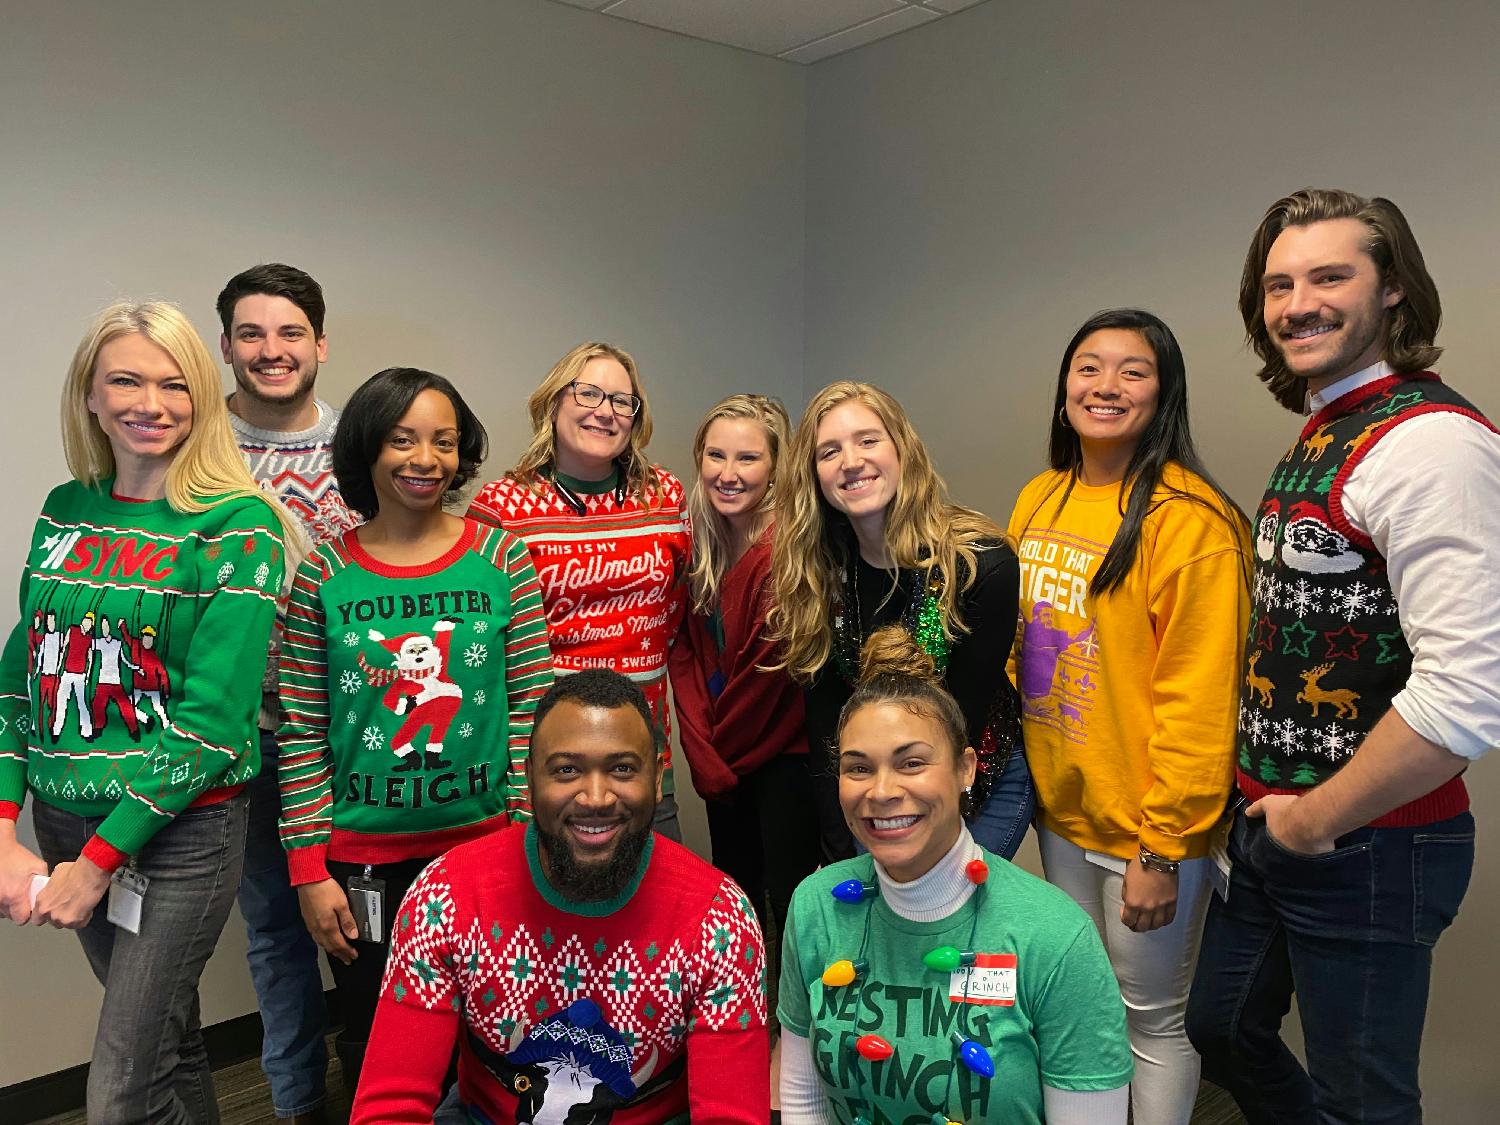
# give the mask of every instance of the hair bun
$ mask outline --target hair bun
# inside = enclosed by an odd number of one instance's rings
[[[938,675],[936,665],[931,655],[921,648],[903,625],[891,624],[875,630],[861,647],[859,682],[866,685],[881,676],[899,676],[937,683]]]

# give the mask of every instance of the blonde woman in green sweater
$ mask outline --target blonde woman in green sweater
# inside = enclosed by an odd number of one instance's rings
[[[215,365],[186,317],[172,304],[113,305],[97,318],[75,353],[63,392],[63,445],[73,479],[50,492],[35,526],[21,584],[21,616],[0,658],[0,911],[16,921],[74,929],[105,993],[88,1076],[89,1120],[174,1122],[216,1120],[212,1082],[198,1022],[197,982],[227,918],[241,876],[246,810],[243,786],[258,771],[259,678],[284,572],[285,537],[298,534],[284,510],[263,495],[249,475],[233,439]],[[18,842],[15,821],[29,791],[40,857]],[[115,880],[108,917],[100,902]]]

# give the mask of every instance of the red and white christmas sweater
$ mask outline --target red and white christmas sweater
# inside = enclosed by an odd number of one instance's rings
[[[687,1121],[762,1125],[770,1118],[763,941],[749,902],[734,882],[673,841],[653,835],[633,883],[612,900],[583,904],[561,898],[542,872],[535,829],[519,825],[459,847],[431,864],[406,895],[394,922],[390,956],[352,1118],[353,1125],[431,1122],[455,1043],[459,1044],[459,1093],[471,1120],[501,1124],[583,1120],[621,1125],[655,1125]]]
[[[668,652],[682,622],[686,604],[686,577],[691,565],[691,540],[684,514],[684,490],[680,481],[663,467],[653,466],[660,489],[657,495],[644,498],[617,491],[612,480],[591,485],[564,477],[564,482],[586,507],[580,516],[549,481],[541,480],[534,488],[508,476],[485,485],[472,500],[467,516],[521,536],[530,550],[542,590],[554,668],[558,676],[594,667],[611,668],[636,682],[644,690],[666,745],[670,728],[666,701]],[[669,760],[663,791],[673,791]]]

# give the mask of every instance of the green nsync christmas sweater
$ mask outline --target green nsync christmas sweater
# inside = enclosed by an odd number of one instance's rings
[[[536,703],[552,683],[552,665],[540,588],[526,544],[514,535],[467,520],[457,541],[440,558],[418,566],[392,566],[369,555],[355,530],[316,548],[297,571],[288,606],[280,673],[281,703],[288,717],[280,729],[281,834],[294,886],[327,879],[326,860],[371,864],[434,856],[530,813],[524,767]]]
[[[139,502],[111,498],[112,479],[92,487],[71,481],[51,491],[35,526],[20,586],[20,618],[0,657],[0,816],[15,816],[28,788],[39,800],[81,816],[104,818],[83,854],[108,870],[139,850],[187,806],[223,799],[258,773],[256,716],[261,697],[260,676],[283,578],[284,552],[277,520],[267,501],[257,496],[226,498],[203,512],[177,513],[166,500]]]

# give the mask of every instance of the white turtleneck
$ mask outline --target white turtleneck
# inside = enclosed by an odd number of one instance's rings
[[[956,842],[927,872],[908,882],[896,882],[877,860],[874,864],[880,895],[893,912],[906,919],[919,922],[940,921],[961,909],[977,889],[965,870],[970,861],[985,857],[962,822]],[[808,1039],[783,1028],[781,1036],[780,1081],[781,1122],[785,1125],[832,1125],[821,1081],[815,1069]],[[1045,1119],[1048,1125],[1125,1125],[1129,1106],[1129,1085],[1106,1091],[1064,1091],[1043,1085]]]

